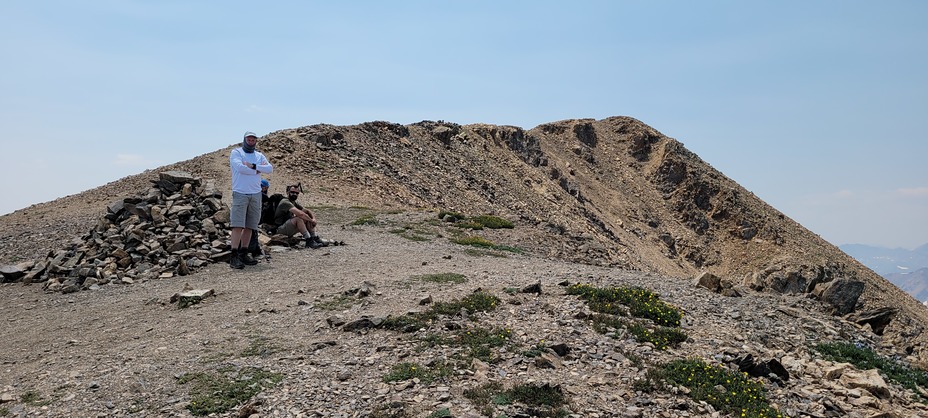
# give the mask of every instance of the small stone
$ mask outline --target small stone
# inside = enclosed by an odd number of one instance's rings
[[[214,289],[194,289],[192,290],[188,290],[184,292],[173,295],[170,299],[170,303],[177,303],[180,308],[185,308],[199,303],[204,299],[214,294]]]

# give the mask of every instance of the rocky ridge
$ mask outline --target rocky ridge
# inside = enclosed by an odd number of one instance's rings
[[[400,212],[447,209],[473,214],[489,213],[515,221],[513,231],[483,231],[490,239],[529,251],[527,264],[563,263],[564,268],[601,272],[584,278],[609,283],[626,274],[690,312],[706,312],[684,328],[716,343],[709,344],[693,336],[675,355],[713,352],[712,361],[725,362],[747,352],[760,360],[775,359],[799,376],[773,400],[796,415],[822,416],[839,411],[869,416],[880,411],[914,417],[923,413],[918,404],[904,403],[905,392],[896,387],[856,393],[849,382],[833,387],[814,372],[817,362],[807,348],[808,342],[831,338],[864,342],[914,364],[922,364],[924,312],[913,308],[906,295],[770,207],[690,153],[682,145],[634,119],[618,117],[597,121],[584,119],[555,122],[526,131],[516,127],[426,121],[408,126],[376,121],[352,127],[320,125],[276,132],[263,137],[259,146],[277,167],[271,184],[311,183],[310,199],[349,212],[348,208],[367,207]],[[137,190],[155,174],[144,173],[83,193],[0,217],[4,259],[15,261],[32,249],[48,250],[44,229],[55,224],[60,231],[91,228],[95,212],[121,197],[112,190]],[[401,390],[356,382],[353,376],[327,388],[351,387],[350,394],[367,393],[366,408],[392,395],[423,410],[429,392],[414,384]],[[477,287],[499,290],[502,281],[516,287],[541,278],[546,289],[556,289],[551,281],[580,280],[572,274],[552,275],[543,268],[504,280],[481,273],[474,266],[467,287],[452,287],[451,295]],[[331,331],[324,317],[309,315],[317,325],[309,335],[279,327],[275,335],[290,342],[290,352],[305,352],[306,347],[292,338],[299,335],[351,350],[382,333],[368,332],[321,341]],[[163,168],[188,171],[215,181],[217,190],[226,188],[227,149]],[[301,389],[269,405],[291,405],[292,410],[267,407],[275,415],[297,415],[285,412],[318,410],[349,417],[353,413],[319,406],[327,400],[343,407],[352,403],[334,394],[322,400]],[[694,404],[675,413],[641,399],[627,386],[612,401],[670,416],[711,416],[713,411]],[[706,271],[719,278],[719,292],[735,289],[739,297],[708,298],[678,302],[694,289],[689,279]],[[373,314],[416,309],[411,297],[379,290],[388,301],[362,302],[357,314]],[[541,380],[573,386],[575,400],[599,416],[614,416],[605,398],[591,400],[566,376],[553,380],[537,373]],[[619,353],[644,350],[661,360],[662,353],[630,340],[625,346],[593,338],[571,344],[581,352],[606,346]],[[383,263],[391,257],[409,258],[380,248],[364,234],[354,236],[371,251],[354,255],[369,263]],[[560,317],[537,325],[551,333],[583,333],[580,323]],[[549,290],[536,299],[573,313],[583,308]],[[40,357],[12,357],[4,362],[20,372],[40,363]],[[387,282],[404,279],[414,268],[408,265],[373,281],[382,290]],[[530,366],[511,352],[506,368],[537,376]],[[310,293],[331,294],[326,290],[363,278],[344,278],[323,282]],[[747,311],[806,325],[796,328],[746,315]],[[129,288],[106,286],[91,297],[135,292]],[[581,357],[564,359],[581,377],[587,371]],[[489,268],[509,262],[480,256],[474,262]],[[133,287],[166,286],[163,280],[147,277]],[[628,383],[641,377],[642,369],[618,372]],[[764,325],[745,336],[736,332],[749,322]],[[816,402],[831,396],[841,400],[822,410]],[[218,283],[208,270],[188,277]],[[225,329],[257,325],[239,317]],[[256,309],[224,305],[223,310],[253,314]],[[279,370],[283,359],[279,356],[263,364]],[[287,260],[276,258],[271,267],[284,271]],[[836,289],[836,284],[859,290],[856,296]],[[182,414],[183,396],[169,403]],[[320,361],[330,368],[341,363],[326,357]],[[145,360],[171,369],[154,355]],[[68,205],[70,218],[53,208]],[[298,280],[306,275],[288,271],[284,275]],[[405,389],[419,390],[410,403]],[[6,392],[14,393],[25,384],[20,381]],[[34,309],[36,302],[10,305]],[[325,272],[344,276],[342,267]],[[189,362],[199,359],[172,351]],[[325,252],[333,256],[349,250],[340,249]],[[344,219],[345,234],[355,232]],[[424,250],[400,245],[413,254]],[[152,403],[165,401],[136,394]],[[894,413],[890,403],[905,405]],[[710,302],[725,308],[711,308],[702,304]],[[228,277],[227,269],[211,273]],[[425,259],[422,264],[445,265]],[[381,373],[386,364],[374,362]],[[489,320],[505,324],[505,317]],[[304,323],[299,316],[289,324]],[[71,352],[59,346],[54,352]],[[523,331],[529,341],[533,332]]]
[[[512,219],[529,230],[513,237],[514,244],[544,255],[566,260],[652,272],[678,277],[692,277],[706,271],[761,291],[813,294],[817,286],[839,279],[862,283],[860,298],[854,303],[859,319],[892,316],[881,331],[905,352],[919,353],[925,349],[923,330],[928,317],[922,305],[850,257],[774,209],[686,149],[683,144],[634,119],[615,117],[601,120],[581,119],[547,123],[527,131],[517,127],[479,124],[462,126],[453,123],[425,121],[411,125],[371,122],[352,127],[317,125],[275,132],[265,136],[264,148],[273,160],[314,176],[339,179],[330,196],[346,190],[359,201],[370,202],[376,207],[395,205],[493,214]]]

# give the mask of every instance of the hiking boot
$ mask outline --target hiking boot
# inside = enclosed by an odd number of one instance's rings
[[[239,252],[236,250],[232,250],[230,256],[230,267],[232,268],[239,269],[243,269],[244,265],[240,257],[239,256]]]
[[[240,256],[241,262],[245,265],[254,265],[258,264],[258,262],[247,249],[243,249],[241,250],[240,251]]]
[[[305,239],[305,247],[308,248],[317,249],[321,247],[323,247],[323,245],[319,240],[318,242],[318,237],[311,237]]]
[[[318,244],[323,247],[327,247],[329,245],[328,242],[327,242],[323,240],[317,235],[310,238]]]

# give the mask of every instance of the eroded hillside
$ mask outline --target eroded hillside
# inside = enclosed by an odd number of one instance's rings
[[[581,119],[548,123],[526,131],[518,127],[426,121],[406,126],[384,122],[372,122],[350,127],[319,125],[279,131],[268,135],[262,145],[274,161],[292,171],[292,179],[326,179],[316,193],[327,198],[345,197],[365,204],[407,206],[455,210],[466,213],[491,213],[515,220],[532,231],[511,244],[531,248],[534,252],[568,260],[654,272],[687,279],[705,271],[758,290],[792,293],[809,293],[820,283],[842,279],[863,281],[866,285],[851,320],[892,317],[888,326],[880,322],[871,324],[906,352],[921,352],[922,343],[918,341],[926,313],[916,301],[828,243],[773,208],[693,154],[679,142],[632,118],[615,117],[602,120]]]
[[[927,318],[923,307],[906,294],[764,202],[685,148],[681,143],[630,117],[614,117],[601,120],[584,119],[557,121],[526,130],[519,127],[427,121],[406,125],[375,121],[354,126],[315,125],[272,132],[261,139],[258,146],[276,166],[270,178],[275,192],[290,183],[302,182],[313,204],[409,209],[443,209],[469,214],[493,214],[513,220],[519,232],[501,238],[537,254],[571,261],[657,273],[686,280],[707,271],[732,284],[770,292],[811,293],[818,284],[844,279],[864,282],[864,291],[848,319],[870,325],[898,350],[926,359],[922,330]],[[22,260],[61,246],[63,235],[70,238],[87,230],[110,201],[145,189],[154,172],[126,178],[80,194],[37,205],[0,218],[3,263]],[[204,178],[214,179],[220,189],[228,190],[228,148],[162,168],[184,170]]]

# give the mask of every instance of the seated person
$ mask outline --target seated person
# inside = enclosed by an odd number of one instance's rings
[[[305,238],[305,246],[310,248],[317,249],[326,245],[315,232],[317,222],[313,213],[296,202],[299,195],[301,187],[297,185],[287,186],[287,197],[281,200],[277,207],[275,214],[276,233],[291,236],[299,233]]]

